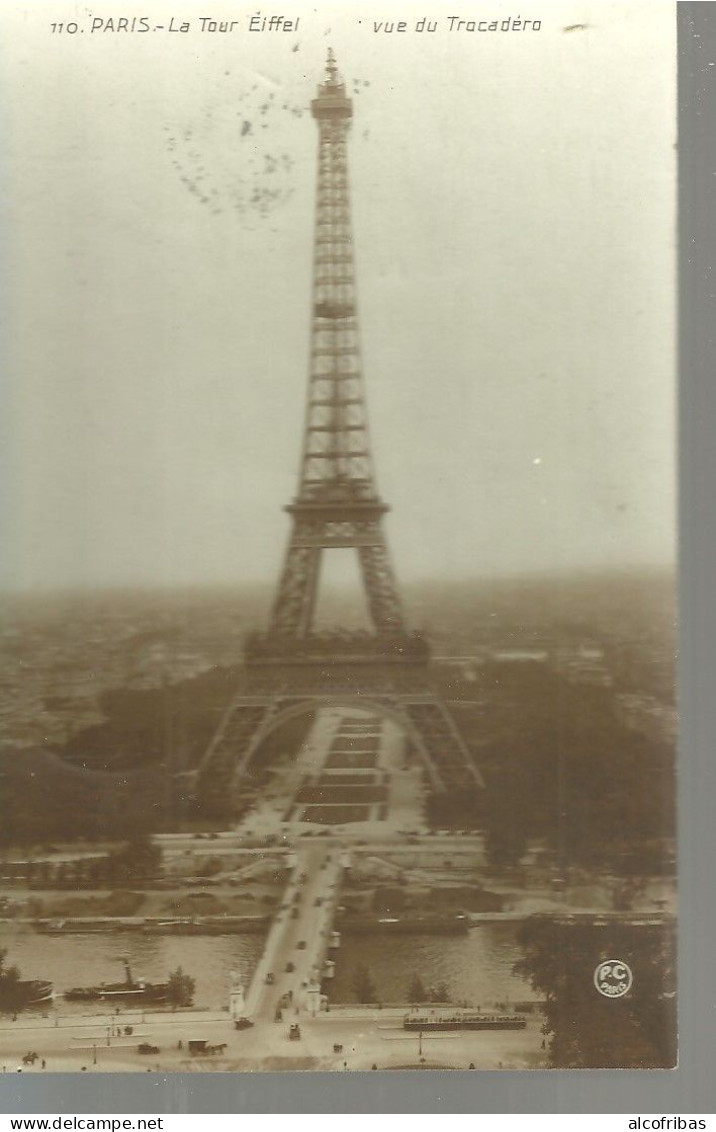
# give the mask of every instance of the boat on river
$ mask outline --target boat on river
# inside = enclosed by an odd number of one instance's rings
[[[340,916],[337,921],[340,927],[340,931],[347,935],[375,933],[456,935],[468,933],[469,921],[468,916],[461,914],[442,916],[435,915],[392,917],[361,916],[353,914]]]
[[[136,919],[128,920],[119,918],[103,917],[99,918],[80,918],[68,919],[40,920],[34,921],[34,927],[37,932],[48,935],[86,934],[136,930],[141,927],[142,921]]]
[[[261,933],[267,930],[269,920],[267,916],[209,916],[205,917],[179,918],[168,920],[144,920],[141,929],[144,934],[172,935],[225,935],[239,932],[246,933]]]
[[[64,997],[69,1001],[95,1001],[161,1003],[166,1001],[168,993],[168,983],[155,984],[133,979],[129,963],[125,958],[124,963],[126,976],[124,981],[119,983],[103,983],[97,986],[77,987],[64,992]]]

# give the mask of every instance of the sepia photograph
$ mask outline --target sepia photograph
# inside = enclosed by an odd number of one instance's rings
[[[272,1071],[669,1069],[678,1065],[676,765],[676,3],[579,0],[539,3],[293,3],[262,10],[237,2],[74,5],[46,0],[0,11],[0,79],[5,157],[0,193],[5,214],[2,555],[0,560],[0,1065],[3,1073],[233,1073]]]

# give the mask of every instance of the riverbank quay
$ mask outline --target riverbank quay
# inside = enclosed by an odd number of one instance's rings
[[[403,1019],[409,1006],[365,1007],[351,1005],[311,1017],[302,1012],[281,1021],[261,1021],[249,1029],[237,1030],[227,1012],[185,1010],[144,1013],[133,1011],[44,1019],[0,1022],[0,1068],[5,1072],[219,1072],[317,1069],[325,1071],[408,1068],[540,1068],[546,1065],[540,1014],[530,1017],[524,1030],[416,1034],[403,1030]],[[190,1056],[188,1043],[197,1039],[216,1049],[216,1053]],[[39,1054],[34,1066],[23,1066],[22,1057],[29,1051]],[[300,1037],[293,1041],[289,1036],[290,1024],[299,1024]],[[155,1051],[147,1054],[139,1053],[139,1045],[145,1043]],[[125,1034],[126,1026],[132,1026],[132,1035]]]
[[[199,916],[191,918],[163,918],[119,917],[113,918],[73,917],[57,920],[28,920],[0,921],[0,925],[12,923],[26,927],[39,933],[53,936],[111,931],[139,931],[143,933],[167,935],[199,934],[266,933],[271,922],[271,916],[238,917],[234,916]]]
[[[674,918],[674,912],[662,910],[640,910],[620,911],[571,907],[557,902],[546,906],[544,902],[532,903],[526,899],[522,908],[508,911],[466,912],[451,918],[433,916],[381,917],[373,913],[353,914],[336,919],[335,925],[343,935],[404,931],[415,934],[449,934],[490,923],[523,923],[532,916],[588,922],[658,924]],[[38,920],[27,918],[0,919],[0,930],[12,928],[56,936],[114,931],[138,931],[148,935],[219,935],[268,933],[277,920],[271,916],[247,917],[202,916],[189,919],[159,920],[131,917],[106,919],[75,917],[60,921]]]

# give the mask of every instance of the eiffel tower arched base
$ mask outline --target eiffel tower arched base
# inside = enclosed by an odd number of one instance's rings
[[[438,793],[482,789],[484,782],[448,709],[434,685],[426,663],[362,663],[333,657],[331,663],[266,663],[246,666],[241,685],[228,707],[198,769],[196,791],[203,812],[208,815],[226,815],[254,758],[270,733],[293,717],[323,708],[369,711],[392,720],[400,727],[425,768],[432,790]]]

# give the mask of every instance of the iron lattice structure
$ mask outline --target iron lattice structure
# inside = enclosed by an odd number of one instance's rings
[[[293,528],[273,613],[270,632],[281,637],[299,639],[312,631],[322,553],[329,548],[355,548],[358,554],[371,619],[377,633],[389,635],[405,633],[402,610],[386,546],[382,520],[387,508],[377,494],[370,450],[358,328],[347,158],[347,138],[353,109],[330,52],[326,77],[310,107],[319,131],[310,371],[307,410],[298,495],[288,509],[293,519]]]
[[[298,491],[288,508],[292,529],[267,633],[255,635],[247,641],[245,676],[206,753],[199,770],[199,795],[208,811],[226,813],[235,782],[243,776],[262,742],[279,723],[302,711],[324,705],[361,707],[394,717],[423,761],[434,790],[457,790],[482,786],[482,779],[451,716],[429,679],[429,646],[419,634],[408,632],[385,540],[384,518],[388,508],[377,493],[370,447],[359,338],[346,144],[353,110],[329,50],[326,76],[310,106],[319,134],[309,386]],[[357,551],[373,633],[315,632],[315,616],[322,554],[337,547]]]

